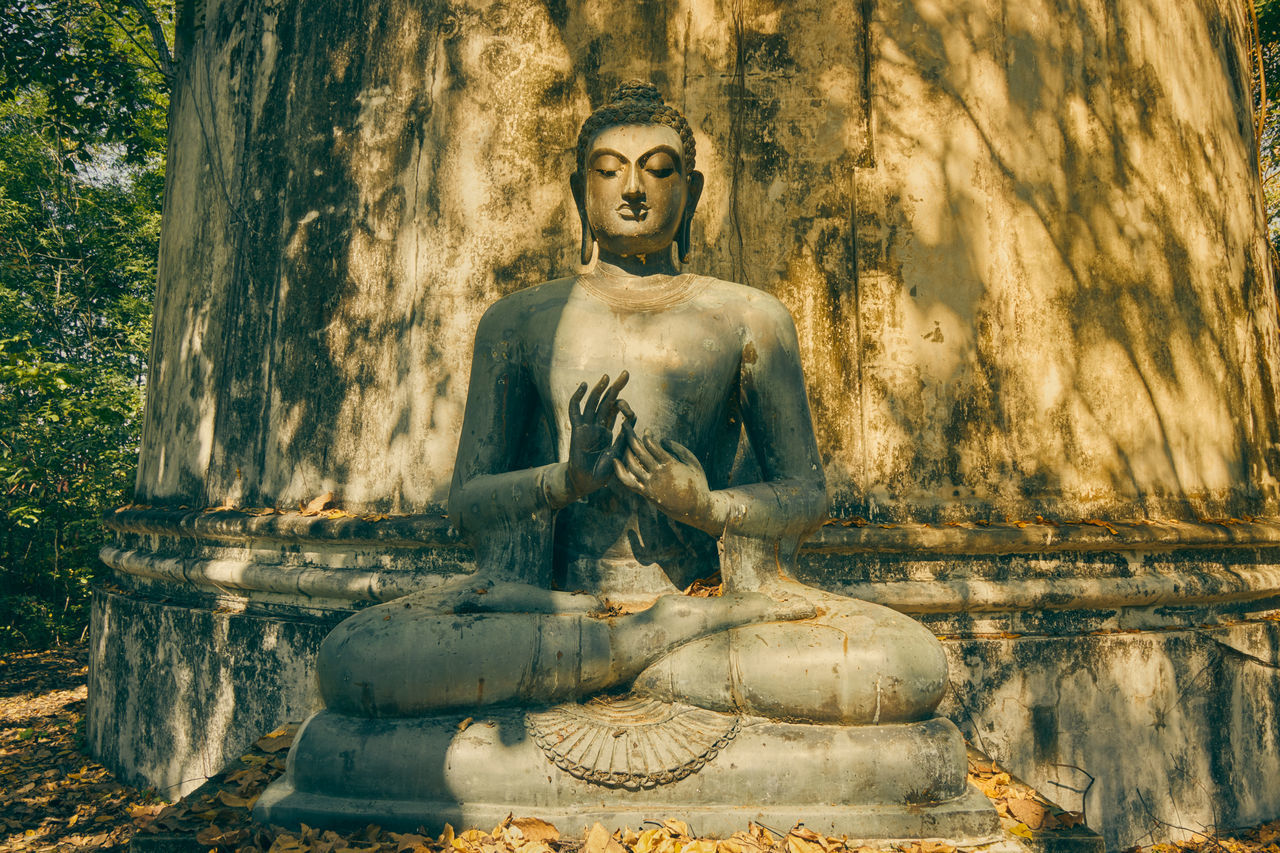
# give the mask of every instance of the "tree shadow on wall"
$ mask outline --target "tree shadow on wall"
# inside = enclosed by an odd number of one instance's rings
[[[867,471],[883,474],[890,496],[922,488],[942,498],[920,520],[1017,512],[1188,516],[1260,513],[1273,506],[1276,438],[1274,298],[1265,264],[1247,89],[1240,15],[1213,4],[1130,3],[1105,15],[1070,2],[1004,5],[998,16],[966,3],[928,4],[905,1],[876,4],[876,145],[879,167],[928,173],[924,181],[903,177],[902,185],[934,189],[942,199],[889,197],[861,258],[863,282],[879,271],[886,290],[911,288],[911,306],[926,316],[938,305],[969,341],[949,372],[895,376],[883,341],[862,339],[874,416],[888,415],[902,439],[892,466],[865,459]],[[939,391],[932,412],[908,392],[917,378]],[[850,510],[874,511],[854,490]],[[896,293],[878,297],[900,311]],[[953,486],[960,506],[945,505]]]

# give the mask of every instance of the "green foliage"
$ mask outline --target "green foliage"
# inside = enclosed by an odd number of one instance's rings
[[[168,88],[157,44],[151,41],[145,15],[131,4],[73,0],[27,3],[0,0],[0,648],[44,645],[78,637],[87,623],[88,587],[102,569],[95,553],[102,541],[100,514],[126,500],[136,459],[163,186],[163,152]],[[154,7],[152,22],[171,20],[171,11]]]
[[[1259,144],[1260,163],[1270,236],[1273,247],[1280,249],[1280,0],[1253,0],[1258,22],[1258,35],[1261,58],[1260,69],[1255,69],[1254,80],[1255,109],[1265,109]],[[1265,81],[1265,102],[1262,86]]]

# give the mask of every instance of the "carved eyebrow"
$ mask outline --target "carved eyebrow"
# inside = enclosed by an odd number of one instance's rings
[[[682,171],[682,159],[680,153],[669,145],[661,144],[646,152],[638,158],[638,163],[642,168],[648,159],[658,153],[664,152],[673,158],[677,170]],[[616,158],[624,164],[631,162],[628,158],[616,150],[608,148],[598,148],[591,151],[590,162],[594,163],[599,157],[608,155]]]
[[[621,161],[625,164],[630,162],[627,157],[612,149],[606,148],[597,148],[592,151],[590,159],[593,164],[601,156],[609,155],[613,156]]]
[[[639,158],[638,163],[643,168],[647,160],[656,154],[665,152],[674,160],[676,169],[682,172],[682,159],[680,153],[670,146],[664,144],[655,147],[647,152]]]

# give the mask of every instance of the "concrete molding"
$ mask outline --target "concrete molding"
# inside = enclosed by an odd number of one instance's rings
[[[985,613],[1037,610],[1106,610],[1164,606],[1208,606],[1257,601],[1280,596],[1280,563],[1261,558],[1228,568],[1211,559],[1211,570],[1192,561],[1155,568],[1140,557],[1159,552],[1235,549],[1280,549],[1280,519],[1222,523],[1136,522],[935,527],[924,524],[862,527],[824,526],[802,551],[814,555],[912,555],[993,557],[1013,555],[1125,554],[1127,569],[1082,577],[1065,570],[1039,577],[990,577],[976,565],[959,576],[836,583],[844,594],[912,614]],[[204,512],[128,509],[108,515],[107,526],[125,536],[161,537],[158,541],[109,544],[99,552],[104,563],[125,575],[209,589],[288,596],[339,603],[388,602],[469,565],[469,551],[439,515],[419,515],[372,521],[356,518],[306,517],[293,513],[257,517],[233,511]],[[414,568],[370,565],[362,550],[373,545],[412,557],[414,551],[441,555],[445,560],[413,560]],[[244,548],[245,541],[268,547]]]
[[[248,540],[301,541],[338,541],[356,544],[377,544],[381,546],[467,548],[444,515],[436,513],[385,517],[375,521],[367,520],[373,517],[345,516],[335,518],[321,515],[307,516],[294,512],[254,515],[237,510],[176,510],[124,507],[104,515],[103,522],[108,529],[117,533],[150,534],[243,543]]]
[[[1060,577],[1005,580],[973,578],[849,584],[840,590],[844,594],[911,614],[946,613],[1001,612],[1029,610],[1106,610],[1167,605],[1188,606],[1258,601],[1280,595],[1280,566],[1270,565],[1246,569],[1141,574],[1133,577],[1085,578]]]
[[[309,601],[330,599],[346,603],[361,601],[385,602],[423,588],[434,575],[353,568],[292,567],[246,559],[211,558],[207,559],[180,557],[105,546],[99,552],[100,559],[108,566],[120,572],[145,579],[182,583],[221,591],[256,592],[298,597]]]
[[[883,553],[968,555],[1201,548],[1280,547],[1280,518],[1208,519],[1197,521],[1150,520],[1114,521],[1094,520],[1054,523],[1008,522],[981,524],[970,522],[939,525],[916,523],[882,524],[833,519],[817,530],[801,549],[811,553]],[[467,547],[442,513],[428,513],[381,518],[306,516],[293,512],[257,516],[236,510],[172,510],[149,508],[121,508],[103,517],[105,526],[115,532],[164,535],[243,542],[247,539],[294,540],[328,540],[411,547],[428,545],[462,549]]]

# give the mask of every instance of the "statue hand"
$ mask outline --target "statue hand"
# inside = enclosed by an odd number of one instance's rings
[[[613,463],[619,481],[629,489],[651,500],[666,514],[676,520],[710,532],[714,530],[711,493],[705,473],[697,457],[683,445],[669,438],[659,442],[646,433],[643,438],[637,437],[633,430],[626,428],[627,446],[621,458]]]
[[[582,399],[588,387],[584,381],[570,398],[568,410],[571,428],[568,467],[568,483],[576,497],[582,497],[603,487],[612,475],[612,464],[621,451],[624,438],[622,433],[614,440],[613,431],[618,413],[622,413],[626,423],[634,423],[635,415],[626,402],[617,398],[630,377],[625,369],[611,386],[607,375],[602,376],[582,406]]]

